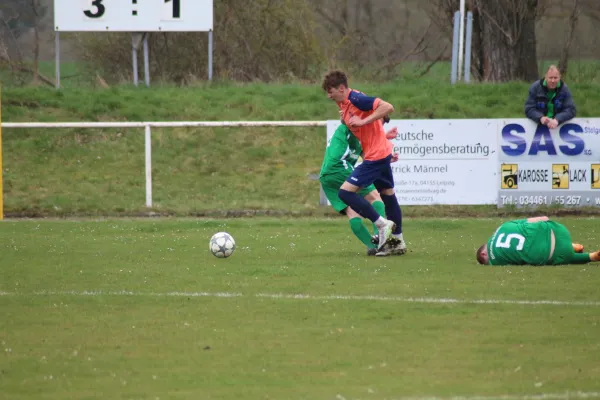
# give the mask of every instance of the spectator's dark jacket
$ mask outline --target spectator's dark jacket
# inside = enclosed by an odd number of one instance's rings
[[[537,123],[540,123],[540,118],[547,115],[548,109],[548,88],[543,85],[544,79],[540,79],[530,86],[528,98],[525,104],[525,113],[527,117]],[[554,117],[560,124],[569,120],[576,116],[576,108],[569,90],[566,84],[562,80],[556,90],[556,95],[552,101],[554,105]]]

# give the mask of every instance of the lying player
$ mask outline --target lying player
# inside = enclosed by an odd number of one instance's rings
[[[547,216],[510,221],[502,224],[488,241],[477,250],[476,255],[478,263],[486,265],[531,265],[535,266],[548,265],[582,264],[594,261],[600,261],[600,252],[583,253],[583,245],[572,242],[571,235],[565,226],[555,221],[550,221]]]
[[[378,240],[372,240],[370,233],[364,225],[361,216],[339,198],[338,193],[340,187],[351,174],[362,152],[362,148],[359,141],[350,131],[343,122],[336,130],[327,145],[320,173],[320,183],[326,196],[334,210],[342,214],[346,214],[349,219],[351,229],[355,236],[367,246],[367,255],[372,256],[377,253]],[[378,192],[372,183],[359,192],[375,209],[379,215],[385,215],[385,207]],[[394,139],[397,134],[397,129],[393,128],[385,134],[388,139]],[[373,224],[374,236],[378,235],[377,225]]]

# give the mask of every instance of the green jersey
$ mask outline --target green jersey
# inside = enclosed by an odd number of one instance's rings
[[[491,265],[521,265],[525,264],[534,265],[544,265],[548,263],[550,257],[551,245],[551,224],[543,221],[541,222],[530,223],[524,219],[510,221],[501,225],[490,239],[487,244],[489,259]]]
[[[362,148],[358,140],[343,123],[336,130],[328,142],[320,173],[320,177],[327,176],[333,178],[338,178],[344,181],[352,172],[359,157],[362,152]]]

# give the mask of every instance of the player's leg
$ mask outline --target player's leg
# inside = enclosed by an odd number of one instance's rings
[[[387,188],[381,190],[380,195],[384,204],[385,215],[391,220],[395,222],[396,226],[393,232],[394,236],[400,239],[402,238],[403,231],[402,226],[402,212],[393,188]]]
[[[391,155],[386,163],[382,166],[379,177],[374,182],[375,185],[380,193],[383,202],[385,206],[385,213],[387,218],[394,222],[396,226],[392,234],[393,238],[391,245],[386,250],[392,254],[404,254],[407,250],[405,241],[403,236],[402,221],[402,214],[401,209],[394,191],[394,186],[393,173],[391,167]],[[380,254],[384,255],[388,254]]]
[[[578,253],[574,251],[564,257],[565,262],[558,264],[554,265],[567,264],[585,264],[591,262],[600,262],[600,251],[593,252],[589,253],[583,253],[585,252]]]
[[[385,191],[380,194],[386,206],[386,215],[390,215],[389,219],[394,221],[396,228],[393,232],[391,237],[383,248],[375,255],[379,256],[398,255],[404,255],[407,251],[407,246],[403,236],[402,225],[402,216],[400,207],[397,203],[395,194],[385,194]],[[389,205],[393,200],[396,204],[396,207]],[[392,215],[388,214],[391,207],[392,211]],[[393,211],[398,211],[395,215]],[[393,189],[391,189],[392,193],[393,193]],[[397,207],[397,210],[393,209]]]
[[[365,188],[359,192],[373,207],[379,215],[385,218],[385,207],[382,201],[379,193],[376,189],[374,185],[370,185]],[[373,222],[373,235],[377,237],[377,243],[378,241],[378,230],[377,226]]]
[[[371,236],[368,230],[364,225],[362,217],[357,213],[350,207],[346,207],[345,212],[349,219],[350,227],[355,236],[364,244],[367,246],[367,255],[371,256],[377,254],[377,249],[375,245],[371,242]]]
[[[550,225],[555,238],[555,245],[554,252],[549,262],[552,265],[577,264],[584,264],[593,261],[600,261],[600,252],[588,253],[580,253],[576,252],[572,242],[571,234],[565,226],[555,221],[547,221]]]
[[[380,168],[377,162],[364,161],[354,169],[352,173],[340,188],[338,195],[341,200],[348,205],[361,216],[368,219],[376,225],[379,231],[379,242],[378,249],[381,249],[390,237],[395,226],[394,222],[388,220],[379,215],[373,206],[363,197],[358,194],[361,188],[371,185],[374,179],[378,174]]]
[[[326,197],[331,204],[332,208],[337,212],[348,216],[351,230],[358,239],[366,245],[368,249],[376,249],[376,247],[371,241],[371,235],[363,223],[362,219],[358,213],[357,213],[339,198],[338,193],[341,182],[334,177],[329,177],[325,176],[320,179],[321,186]]]

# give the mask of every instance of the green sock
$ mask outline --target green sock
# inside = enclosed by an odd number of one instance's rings
[[[583,264],[587,263],[591,261],[589,253],[574,253],[572,254],[571,263],[574,264]]]
[[[385,218],[385,206],[383,202],[381,201],[376,201],[371,204],[379,215]],[[378,230],[375,224],[373,224],[374,231],[374,235],[378,235]]]
[[[353,218],[349,220],[350,225],[351,229],[357,238],[362,242],[369,248],[373,248],[376,246],[371,243],[371,236],[369,232],[363,223],[362,219],[357,217],[358,218]]]

